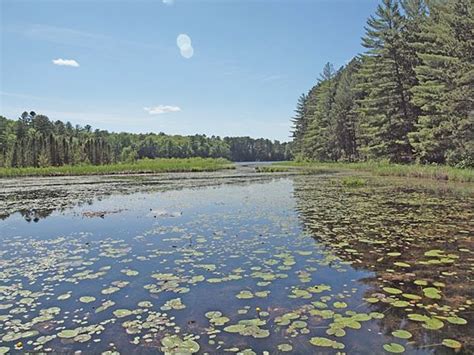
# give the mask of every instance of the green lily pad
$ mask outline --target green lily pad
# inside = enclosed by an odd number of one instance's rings
[[[447,317],[446,320],[447,321],[452,324],[460,325],[464,325],[467,324],[467,320],[463,318],[455,316],[449,316],[451,317]]]
[[[322,337],[314,337],[310,339],[310,343],[313,345],[323,347],[332,347],[334,341],[330,339]]]
[[[107,288],[106,288],[101,291],[102,294],[107,295],[114,293],[120,290],[120,288],[118,287],[112,286]]]
[[[392,334],[395,337],[403,339],[410,339],[412,336],[412,334],[408,331],[400,329],[399,330],[393,331]]]
[[[236,298],[241,299],[250,299],[254,297],[252,293],[252,292],[245,290],[241,291],[236,296]]]
[[[59,338],[63,338],[68,339],[76,337],[78,334],[79,333],[77,329],[73,329],[71,330],[64,330],[60,331],[57,335]]]
[[[403,262],[395,262],[394,265],[397,266],[405,268],[411,267],[411,265],[407,263]]]
[[[172,335],[164,337],[161,341],[163,347],[162,349],[165,353],[176,354],[192,354],[197,353],[200,349],[199,344],[195,341],[191,339],[183,340],[177,335]]]
[[[74,336],[74,341],[81,343],[84,343],[88,341],[92,338],[92,336],[88,334],[80,334],[75,337]]]
[[[411,304],[409,302],[400,300],[398,300],[391,303],[391,305],[395,307],[401,308],[403,307],[407,307]]]
[[[444,326],[444,323],[440,320],[436,318],[430,318],[427,320],[421,326],[427,329],[435,330],[440,329]]]
[[[84,296],[79,298],[79,301],[83,303],[90,303],[95,301],[96,299],[95,297],[89,296]]]
[[[399,289],[390,287],[384,287],[383,290],[388,293],[391,294],[398,295],[396,294],[400,294],[404,293]]]
[[[277,347],[279,351],[285,352],[289,352],[293,350],[293,346],[289,344],[279,344]]]
[[[443,339],[442,344],[447,347],[454,349],[459,349],[462,347],[462,343],[453,339]]]
[[[412,313],[414,314],[408,314],[408,318],[411,320],[419,322],[425,322],[430,319],[430,318],[424,315],[419,315],[421,314]]]
[[[426,297],[433,299],[441,299],[441,295],[439,290],[433,287],[426,287],[428,288],[423,288],[423,292]]]
[[[315,346],[322,347],[331,347],[334,349],[344,349],[344,344],[338,342],[327,338],[321,337],[313,337],[310,339],[310,343]]]
[[[399,252],[389,252],[385,255],[395,257],[397,256],[399,256],[402,254]]]
[[[394,343],[389,343],[383,345],[384,350],[391,353],[403,353],[405,350],[404,346],[400,345],[402,344]]]
[[[121,318],[129,316],[132,314],[132,311],[127,309],[118,309],[113,312],[113,313],[117,318]]]
[[[221,317],[222,316],[222,312],[218,311],[212,311],[205,313],[205,317],[209,319]]]

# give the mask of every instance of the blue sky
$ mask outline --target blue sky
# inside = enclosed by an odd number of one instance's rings
[[[89,0],[1,0],[1,55],[0,114],[14,119],[25,110],[46,114],[51,118],[113,131],[146,132],[163,132],[171,134],[246,135],[285,141],[289,139],[290,119],[298,96],[312,87],[325,63],[331,61],[338,68],[363,50],[360,43],[366,18],[375,11],[378,0],[132,0],[128,1],[112,0],[95,1]],[[180,41],[181,48],[177,44],[177,37],[182,34]]]

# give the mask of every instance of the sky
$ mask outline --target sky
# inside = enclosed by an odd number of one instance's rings
[[[286,141],[290,139],[290,120],[298,98],[314,85],[325,63],[330,61],[337,68],[347,63],[355,55],[364,51],[360,43],[367,17],[376,9],[378,0],[78,0],[0,0],[1,32],[0,114],[14,120],[25,110],[45,114],[49,118],[116,132],[164,132],[168,134],[195,134],[261,137]]]

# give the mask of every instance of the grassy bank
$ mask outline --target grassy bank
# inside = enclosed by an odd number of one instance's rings
[[[187,172],[214,171],[224,169],[231,169],[235,167],[231,162],[225,159],[199,158],[189,158],[185,159],[146,159],[131,163],[124,163],[104,165],[85,165],[36,168],[31,167],[25,168],[0,168],[0,177],[37,176],[100,175],[115,174],[159,173],[168,172]]]
[[[386,176],[396,176],[405,177],[424,178],[440,180],[445,180],[461,182],[474,182],[474,169],[464,169],[445,166],[423,165],[408,165],[392,164],[384,162],[339,163],[300,162],[291,161],[289,162],[280,162],[274,164],[279,166],[296,167],[309,169],[348,170],[355,170],[371,172],[377,175]]]

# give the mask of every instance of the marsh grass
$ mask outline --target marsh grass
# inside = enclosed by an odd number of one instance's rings
[[[209,158],[195,158],[179,159],[175,158],[167,159],[145,159],[130,163],[123,163],[104,165],[80,165],[74,166],[68,165],[56,167],[52,167],[36,168],[32,167],[22,168],[0,168],[0,177],[37,176],[101,175],[116,174],[137,174],[175,172],[189,172],[214,171],[224,169],[232,169],[236,167],[230,161],[221,158],[217,159]]]
[[[331,163],[309,162],[301,162],[291,161],[285,162],[274,163],[278,166],[298,167],[308,170],[312,169],[325,170],[353,170],[366,171],[383,176],[395,176],[406,177],[423,178],[439,180],[444,180],[460,182],[474,182],[474,169],[466,168],[465,169],[446,166],[430,165],[422,165],[414,164],[410,165],[392,164],[385,162],[372,162],[350,163]]]
[[[258,173],[266,173],[283,172],[287,172],[291,170],[287,167],[279,166],[275,166],[271,165],[273,166],[258,166],[254,169]]]
[[[342,184],[347,187],[361,187],[366,185],[367,183],[368,182],[364,179],[359,178],[355,177],[346,177],[341,180]]]

